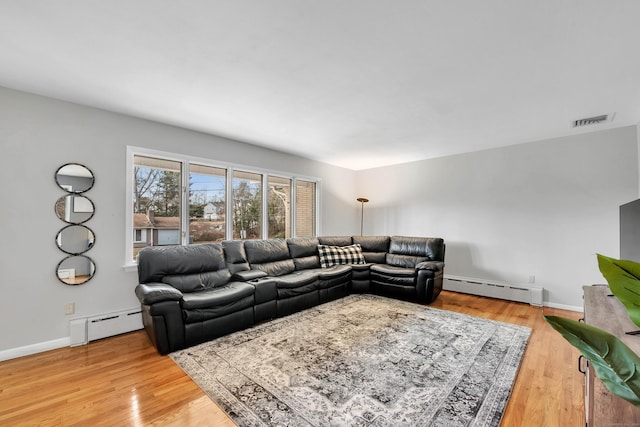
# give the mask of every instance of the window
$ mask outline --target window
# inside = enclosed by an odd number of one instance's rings
[[[233,235],[233,239],[260,239],[262,236],[262,175],[257,173],[234,171],[232,185]]]
[[[171,245],[181,245],[217,242],[227,239],[287,238],[292,236],[311,237],[317,235],[317,196],[319,180],[311,178],[300,178],[278,172],[254,170],[248,167],[221,164],[216,161],[134,147],[127,147],[127,211],[131,213],[126,220],[126,265],[131,265],[141,249],[148,246]]]
[[[296,235],[299,237],[311,237],[315,236],[316,224],[316,183],[311,181],[296,180]]]
[[[134,243],[141,243],[145,241],[146,239],[146,230],[144,229],[134,229]]]
[[[189,168],[190,172],[189,177],[189,243],[204,243],[221,241],[225,239],[226,231],[226,169],[192,164]]]
[[[267,202],[268,216],[268,238],[287,238],[291,236],[291,214],[290,210],[291,202],[291,179],[273,176],[268,176],[268,198]]]
[[[142,247],[154,245],[180,245],[182,204],[181,199],[181,179],[182,163],[175,161],[135,155],[133,161],[134,165],[133,178],[133,228],[140,231],[140,240],[134,239],[132,255],[134,260]],[[142,229],[148,230],[152,237],[145,242],[142,241]]]

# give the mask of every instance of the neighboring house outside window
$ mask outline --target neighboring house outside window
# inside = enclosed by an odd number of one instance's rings
[[[188,199],[189,221],[188,231],[189,235],[189,243],[200,243],[217,242],[225,239],[226,233],[226,219],[227,169],[218,167],[206,166],[198,164],[189,164],[189,171]]]
[[[180,244],[180,221],[179,217],[154,217],[154,211],[150,209],[146,214],[138,213],[134,213],[134,238],[133,242],[134,248],[134,259],[141,248],[149,246],[174,245]]]

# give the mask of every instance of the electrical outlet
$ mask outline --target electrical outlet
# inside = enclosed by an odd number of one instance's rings
[[[74,302],[71,302],[66,304],[64,309],[65,311],[65,315],[70,315],[75,313],[75,304]]]
[[[535,275],[530,275],[529,278],[529,282],[530,284],[534,284],[535,282]]]

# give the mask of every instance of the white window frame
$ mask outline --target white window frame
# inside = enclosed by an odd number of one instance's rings
[[[322,181],[319,177],[306,176],[250,166],[225,162],[182,154],[134,146],[127,146],[126,154],[125,205],[125,256],[124,267],[125,271],[137,271],[137,265],[133,258],[134,235],[133,220],[133,186],[134,156],[155,157],[182,163],[182,177],[181,220],[182,226],[181,245],[188,245],[189,216],[184,214],[184,210],[188,208],[189,164],[195,164],[227,169],[226,190],[226,210],[225,233],[227,239],[232,237],[232,204],[228,202],[232,196],[232,179],[234,170],[257,173],[262,174],[263,186],[262,197],[263,209],[262,236],[268,236],[268,210],[266,206],[268,195],[266,189],[268,188],[267,179],[269,175],[292,179],[291,200],[291,235],[296,236],[296,211],[295,207],[296,195],[296,184],[298,179],[304,181],[311,181],[316,184],[315,197],[315,235],[319,236],[321,232],[321,191]]]

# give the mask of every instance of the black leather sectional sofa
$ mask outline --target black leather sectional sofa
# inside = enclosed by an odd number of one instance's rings
[[[282,316],[354,293],[368,292],[430,304],[442,290],[445,248],[443,239],[396,236],[329,236],[325,237],[257,240],[231,240],[218,243],[183,246],[148,247],[140,251],[138,258],[139,285],[134,289],[142,307],[143,323],[147,333],[161,355],[198,344],[276,317]]]

